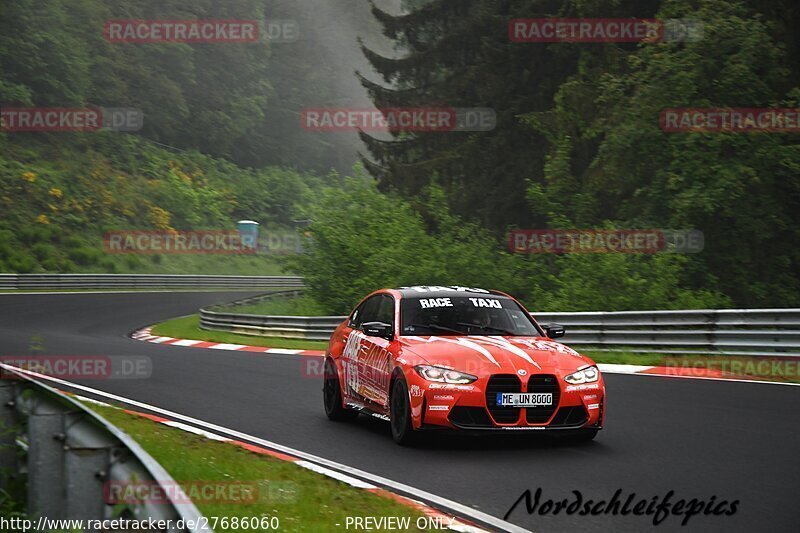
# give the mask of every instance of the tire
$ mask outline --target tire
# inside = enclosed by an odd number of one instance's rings
[[[344,407],[339,378],[335,365],[331,359],[326,359],[324,367],[323,400],[326,414],[331,421],[349,421],[354,419],[359,415],[357,411]]]
[[[393,440],[398,444],[405,446],[411,445],[419,441],[419,432],[413,429],[411,417],[411,409],[408,388],[404,378],[399,376],[393,383],[390,404],[390,423]]]

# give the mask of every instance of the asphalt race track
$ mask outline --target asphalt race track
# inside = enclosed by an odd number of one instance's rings
[[[38,336],[47,355],[147,355],[153,362],[152,378],[141,380],[85,380],[86,385],[261,437],[404,483],[502,517],[525,489],[543,488],[543,500],[573,498],[572,490],[579,490],[585,499],[609,500],[617,489],[647,499],[675,491],[673,499],[740,500],[734,516],[695,516],[681,529],[681,518],[670,516],[655,529],[659,531],[797,531],[800,487],[800,387],[606,374],[608,400],[606,429],[590,444],[568,445],[515,435],[486,438],[439,437],[414,450],[394,445],[386,422],[364,417],[351,424],[329,423],[322,408],[321,380],[305,376],[309,358],[166,346],[136,341],[127,337],[132,330],[171,317],[195,312],[202,305],[244,297],[247,293],[178,292],[168,293],[0,295],[0,355],[30,355],[32,337]],[[654,528],[651,516],[529,515],[521,503],[508,520],[533,531],[638,531]]]

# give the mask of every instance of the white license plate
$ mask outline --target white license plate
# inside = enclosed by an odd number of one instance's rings
[[[529,407],[550,406],[553,402],[553,397],[552,393],[497,393],[497,405],[511,407]]]

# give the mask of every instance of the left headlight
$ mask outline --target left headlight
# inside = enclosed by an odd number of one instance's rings
[[[449,369],[426,365],[418,365],[414,367],[416,371],[420,376],[429,381],[452,384],[469,384],[479,379],[475,376]]]
[[[588,366],[568,375],[564,378],[566,382],[574,385],[595,382],[599,379],[599,371],[596,366]]]

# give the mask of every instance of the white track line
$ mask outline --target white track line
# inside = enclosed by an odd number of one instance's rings
[[[38,378],[134,406],[200,427],[229,435],[241,440],[245,440],[343,473],[377,484],[431,503],[441,508],[450,510],[463,517],[490,525],[502,531],[513,533],[531,533],[531,531],[475,509],[417,488],[398,482],[352,467],[292,448],[221,426],[114,394],[9,365],[0,362],[0,367],[6,368]]]
[[[204,341],[195,340],[181,339],[176,342],[172,343],[172,345],[179,346],[188,346],[190,347],[200,343]]]
[[[207,347],[210,349],[225,350],[229,350],[236,351],[241,349],[247,347],[247,345],[235,344],[220,343]],[[150,342],[156,342],[155,340]]]
[[[377,488],[376,486],[340,472],[321,466],[315,463],[303,460],[293,462],[294,464],[326,476],[333,478],[357,488],[366,489],[373,489]]]

